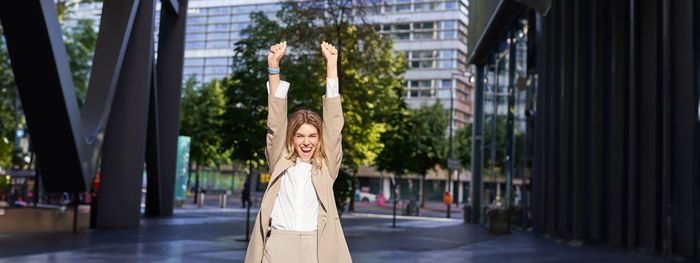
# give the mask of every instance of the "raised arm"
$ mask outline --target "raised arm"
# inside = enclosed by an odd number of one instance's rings
[[[323,100],[323,138],[328,165],[331,172],[332,179],[335,180],[341,165],[342,157],[342,138],[341,133],[344,123],[338,84],[337,69],[337,62],[338,54],[336,49],[330,44],[323,42],[321,45],[322,52],[327,64],[326,95]]]
[[[282,42],[272,46],[268,55],[269,79],[267,84],[268,92],[268,114],[267,121],[266,152],[266,157],[271,173],[284,150],[285,146],[286,131],[287,125],[287,105],[286,94],[290,83],[280,80],[280,74],[273,71],[279,69],[279,63],[281,59],[286,51],[286,42]]]

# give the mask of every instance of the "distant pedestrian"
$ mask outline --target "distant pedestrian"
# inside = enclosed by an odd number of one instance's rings
[[[245,179],[244,183],[243,183],[241,195],[242,204],[242,208],[245,208],[248,203],[249,206],[250,200],[250,187],[249,180]]]
[[[327,64],[326,95],[323,99],[323,121],[317,113],[307,110],[300,110],[294,113],[287,120],[287,94],[290,84],[280,80],[279,63],[286,51],[286,42],[282,42],[271,47],[268,56],[268,125],[266,156],[271,175],[270,181],[261,203],[245,258],[246,263],[275,262],[343,263],[352,261],[345,239],[334,200],[333,184],[338,175],[342,158],[341,133],[344,123],[337,77],[337,50],[330,44],[322,42],[321,49]]]

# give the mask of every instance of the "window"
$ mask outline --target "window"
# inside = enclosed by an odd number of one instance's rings
[[[441,50],[440,53],[440,58],[454,58],[454,50]]]
[[[410,97],[431,97],[431,91],[429,90],[411,90],[409,94],[410,94]]]
[[[204,42],[186,42],[185,44],[185,48],[188,49],[203,49],[205,45],[204,46]]]
[[[202,74],[202,68],[200,67],[185,67],[183,70],[183,75],[187,76],[195,74]]]
[[[433,39],[433,32],[431,31],[427,32],[415,32],[414,35],[413,39],[417,40],[422,39]]]
[[[414,6],[415,11],[425,11],[436,10],[437,8],[437,3],[415,3]]]
[[[191,16],[187,18],[187,23],[188,25],[197,24],[205,24],[207,20],[208,19],[204,16],[194,17]]]
[[[439,90],[438,91],[438,97],[441,98],[445,98],[449,99],[451,97],[450,90],[451,89],[441,89]]]
[[[434,27],[434,22],[424,22],[422,23],[415,23],[414,25],[414,29],[433,29]]]
[[[228,48],[229,46],[229,41],[211,41],[206,44],[207,48]]]
[[[412,61],[411,66],[415,68],[434,68],[434,60],[425,60],[421,61]]]
[[[445,8],[443,9],[455,9],[456,7],[456,2],[452,1],[448,1],[450,2],[444,2],[444,6]]]
[[[249,15],[245,14],[241,14],[243,15],[233,15],[231,19],[232,22],[240,22],[249,21],[250,19]]]
[[[234,6],[233,9],[233,13],[245,13],[246,15],[250,13],[251,12],[255,11],[255,6]]]
[[[230,27],[230,25],[226,23],[227,24],[221,23],[217,24],[211,24],[207,27],[208,31],[228,31]]]
[[[412,80],[411,82],[410,80],[411,88],[430,88],[431,86],[431,80]]]
[[[188,18],[188,19],[193,16],[196,15],[202,15],[206,13],[206,11],[205,9],[195,8],[190,8],[187,10]]]
[[[442,88],[450,88],[452,85],[452,80],[448,79],[443,79],[442,82]]]
[[[392,28],[394,31],[405,30],[410,30],[410,24],[396,24],[392,26]]]
[[[198,41],[205,40],[205,34],[186,34],[186,41]]]
[[[187,26],[187,33],[194,32],[205,32],[206,30],[205,26]]]
[[[206,60],[206,64],[207,66],[214,65],[228,65],[228,58],[224,57],[220,57],[218,58],[207,58]]]
[[[209,14],[230,14],[230,7],[226,6],[228,7],[217,7],[209,8]]]
[[[222,32],[218,33],[211,33],[207,35],[207,40],[216,40],[229,39],[229,33],[227,32]]]
[[[451,60],[444,60],[440,61],[440,68],[454,68],[454,60],[450,59]]]
[[[409,4],[403,4],[399,5],[395,5],[395,8],[396,12],[410,12],[411,10],[411,5]]]
[[[211,66],[205,68],[205,73],[208,74],[226,74],[227,68],[226,66],[217,66],[211,67]]]
[[[210,16],[208,22],[211,23],[226,23],[230,22],[230,16],[226,15],[224,16]]]
[[[202,58],[186,58],[184,61],[184,66],[202,66],[204,62],[204,59]]]
[[[454,39],[456,34],[456,32],[452,30],[447,31],[442,32],[443,34],[443,39]]]
[[[275,11],[276,11],[282,8],[281,7],[279,4],[265,4],[263,5],[258,5],[258,11],[268,12]]]
[[[406,40],[410,39],[410,33],[395,33],[397,34],[393,34],[393,36],[395,39],[402,40]]]
[[[413,54],[412,59],[429,58],[434,58],[433,51],[413,51]]]
[[[442,22],[443,26],[442,28],[445,29],[451,29],[455,28],[455,22],[453,21],[444,21]]]

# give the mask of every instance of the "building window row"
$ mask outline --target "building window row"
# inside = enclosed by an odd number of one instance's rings
[[[216,31],[222,31],[237,30],[239,31],[247,28],[251,23],[214,23],[216,24],[196,25],[187,25],[186,31],[188,34],[193,33],[200,33]]]
[[[416,69],[427,68],[455,68],[466,69],[466,56],[463,52],[456,50],[419,50],[415,51],[405,51],[406,56],[408,59],[410,66]]]
[[[376,25],[374,29],[384,34],[389,34],[396,40],[425,40],[448,39],[458,39],[461,41],[466,43],[467,31],[467,26],[463,23],[456,21],[431,21],[427,22],[402,23],[392,24]]]
[[[225,6],[205,8],[188,8],[188,19],[192,17],[210,15],[216,15],[239,14],[243,14],[247,15],[252,12],[256,12],[260,11],[265,12],[273,12],[277,11],[281,9],[281,4],[262,4],[258,5],[232,6]]]
[[[417,12],[424,11],[454,10],[460,9],[458,10],[468,16],[468,6],[466,0],[462,0],[458,1],[452,0],[445,1],[415,0],[412,2],[409,0],[392,0],[382,2],[377,0],[375,3],[370,3],[364,8],[365,12],[370,14],[389,13]]]

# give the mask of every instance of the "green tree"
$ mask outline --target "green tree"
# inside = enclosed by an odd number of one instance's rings
[[[227,162],[229,156],[229,152],[225,150],[221,132],[224,122],[223,118],[225,110],[226,100],[224,94],[224,90],[219,80],[214,80],[197,87],[195,78],[190,77],[185,84],[182,94],[180,133],[191,137],[190,152],[190,161],[195,163],[196,167],[196,176],[197,192],[199,189],[199,175],[200,167],[210,167],[214,166],[218,168],[220,163]],[[195,201],[197,196],[195,193]]]
[[[18,120],[16,108],[17,92],[8,52],[2,32],[2,28],[0,25],[0,167],[7,170],[10,165],[13,154],[12,152],[15,136],[15,130]]]
[[[413,147],[407,143],[411,135],[411,122],[409,122],[410,112],[402,95],[405,94],[405,88],[402,86],[393,88],[396,95],[396,101],[391,108],[386,130],[381,136],[381,142],[384,147],[375,160],[376,168],[381,171],[392,173],[394,177],[391,188],[392,190],[391,197],[394,202],[394,210],[396,209],[397,193],[396,188],[402,176],[408,173],[406,162],[407,158],[413,152]]]
[[[223,117],[224,123],[222,133],[224,137],[224,147],[230,150],[230,159],[239,162],[247,167],[249,178],[252,178],[253,169],[262,167],[265,162],[266,126],[267,111],[267,93],[265,84],[267,80],[267,63],[266,58],[263,54],[277,41],[275,36],[279,33],[280,28],[277,24],[266,17],[263,13],[251,13],[252,25],[242,31],[244,38],[235,44],[233,60],[233,74],[224,79],[225,95],[228,101]],[[280,63],[284,74],[289,68],[287,55]],[[292,90],[298,88],[293,86]]]
[[[421,207],[424,207],[424,180],[428,170],[433,169],[439,164],[445,167],[447,152],[447,142],[446,137],[447,127],[449,123],[445,110],[438,99],[434,104],[430,105],[424,104],[418,109],[413,111],[410,118],[410,136],[407,143],[413,147],[413,149],[406,161],[408,170],[421,176],[421,184],[420,195]]]
[[[66,50],[69,60],[74,85],[79,107],[82,107],[85,101],[92,64],[97,38],[97,33],[94,28],[94,21],[89,19],[81,19],[76,21],[77,23],[75,27],[64,28]]]
[[[472,138],[472,123],[468,123],[468,124],[456,130],[454,136],[454,152],[456,159],[460,162],[461,166],[467,169],[471,169],[471,154],[472,146],[471,148]]]

